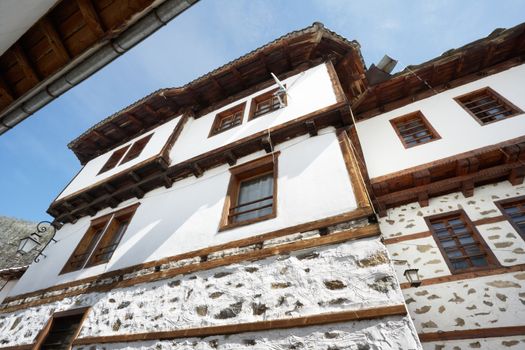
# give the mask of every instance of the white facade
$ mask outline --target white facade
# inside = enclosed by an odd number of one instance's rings
[[[488,86],[504,97],[522,110],[525,110],[525,90],[522,85],[525,80],[525,64],[504,71],[446,91],[357,123],[357,128],[370,179],[397,172],[409,168],[515,138],[523,136],[525,132],[525,114],[520,115],[497,122],[482,126],[457,103],[453,98]],[[440,139],[407,149],[403,145],[391,124],[390,120],[416,111],[420,111],[441,137]]]
[[[48,245],[45,254],[50,257],[30,266],[11,294],[15,295],[94,275],[132,265],[182,253],[311,221],[351,211],[357,208],[356,202],[335,132],[329,128],[321,131],[319,136],[312,138],[305,136],[277,145],[275,150],[281,152],[278,158],[278,179],[277,218],[221,232],[218,231],[230,175],[228,164],[208,171],[200,178],[191,177],[174,183],[171,189],[159,188],[148,193],[141,200],[131,199],[121,204],[115,210],[140,202],[132,221],[109,263],[70,273],[59,275],[60,271],[88,228],[93,217],[85,217],[72,224],[66,224],[57,233],[57,243]],[[239,160],[240,164],[265,155],[264,150]],[[114,210],[108,208],[97,214],[97,218]]]

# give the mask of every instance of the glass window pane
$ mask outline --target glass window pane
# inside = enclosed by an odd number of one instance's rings
[[[488,266],[488,262],[486,258],[487,257],[481,256],[477,257],[470,258],[473,265],[477,267]]]
[[[273,174],[271,173],[251,180],[241,182],[237,205],[233,213],[242,213],[233,217],[235,222],[243,221],[267,215],[272,212],[273,198]]]
[[[454,270],[457,270],[469,268],[470,266],[466,260],[457,260],[452,262],[452,266]]]

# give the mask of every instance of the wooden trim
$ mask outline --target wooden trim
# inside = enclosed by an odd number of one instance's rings
[[[218,230],[219,232],[242,226],[248,225],[277,217],[278,197],[278,158],[281,152],[278,151],[259,158],[230,168],[231,176],[226,195],[221,218]],[[263,176],[270,172],[273,174],[273,188],[272,211],[270,214],[263,216],[239,222],[230,222],[229,218],[230,214],[230,208],[237,206],[239,189],[242,182],[252,178]]]
[[[506,274],[510,273],[519,272],[525,271],[525,264],[521,264],[508,267],[501,267],[476,271],[471,272],[459,273],[452,275],[445,276],[426,279],[422,280],[422,286],[438,284],[459,281],[476,278]],[[405,282],[406,283],[401,283],[401,289],[407,289],[412,288],[409,283]]]
[[[49,44],[54,52],[59,58],[62,62],[63,65],[65,65],[71,60],[71,56],[64,44],[59,34],[56,30],[54,25],[50,19],[50,16],[44,16],[38,23],[42,32],[47,39]]]
[[[18,300],[29,298],[60,290],[69,288],[84,284],[92,283],[97,281],[119,276],[144,269],[161,265],[180,260],[203,256],[223,250],[241,247],[245,247],[272,239],[296,233],[309,231],[326,227],[353,220],[365,218],[373,213],[370,208],[359,208],[352,211],[321,219],[312,221],[249,237],[185,253],[123,268],[98,275],[60,284],[55,286],[6,298],[3,302],[4,304]],[[4,312],[8,308],[3,309],[0,308],[0,312]],[[85,292],[81,291],[78,295]],[[43,301],[41,304],[47,303]],[[27,307],[23,305],[21,308]],[[357,232],[361,231],[358,228]]]
[[[519,65],[523,64],[523,60],[519,57],[514,57],[492,66],[482,72],[486,74],[481,75],[477,72],[458,78],[452,79],[449,81],[433,87],[433,89],[429,89],[427,88],[416,93],[411,94],[408,96],[399,98],[391,102],[388,102],[376,107],[365,110],[356,111],[356,116],[358,121],[362,121],[373,117],[402,107],[420,100],[428,98],[435,95],[486,77],[510,69]],[[407,76],[415,74],[412,71],[395,77],[396,80],[408,80]],[[381,84],[374,86],[376,91],[381,88]],[[387,83],[392,84],[393,80],[391,78]],[[367,96],[367,98],[375,98],[372,96]]]
[[[274,93],[278,91],[280,87],[277,87],[251,98],[250,107],[248,117],[248,122],[252,120],[263,116],[284,108],[287,106],[287,94],[284,95],[283,100],[284,106],[267,112],[256,116],[254,115],[255,113],[257,104],[272,97],[273,98]]]
[[[503,215],[498,215],[500,216],[490,217],[484,218],[472,221],[472,222],[475,226],[479,226],[487,224],[490,224],[507,220],[507,218]]]
[[[99,38],[104,36],[105,32],[104,28],[98,14],[93,5],[92,0],[76,0],[78,6],[85,23],[94,35]]]
[[[190,116],[193,116],[193,113],[185,112],[180,118],[180,119],[175,126],[172,133],[163,147],[160,153],[161,157],[169,164],[169,154],[174,145],[178,139],[182,131]]]
[[[414,195],[419,193],[438,192],[444,188],[454,187],[454,190],[449,191],[446,193],[460,191],[460,189],[455,186],[465,182],[473,181],[477,181],[481,182],[496,178],[496,179],[509,173],[513,169],[520,168],[522,163],[518,162],[513,163],[497,165],[493,167],[480,170],[474,173],[458,176],[441,180],[398,191],[390,193],[377,197],[378,200],[386,205],[412,198]]]
[[[35,345],[36,344],[23,344],[25,345],[21,345],[2,347],[0,345],[0,349],[3,350],[33,350]]]
[[[405,241],[413,240],[432,236],[432,233],[429,231],[422,231],[424,232],[420,232],[412,234],[406,235],[390,238],[384,239],[384,241],[383,241],[385,245],[393,244]]]
[[[57,312],[52,314],[45,326],[38,334],[35,340],[33,345],[32,350],[39,350],[42,344],[48,336],[54,322],[58,318],[65,317],[82,314],[82,317],[76,330],[72,338],[74,340],[79,334],[83,324],[91,307],[84,307]],[[72,345],[68,348],[71,349]]]
[[[108,226],[115,221],[115,217],[130,216],[130,222],[136,210],[140,205],[142,203],[139,202],[91,220],[90,225],[66,262],[59,274],[60,275],[71,272],[82,270],[82,269],[109,262],[110,258],[108,260],[96,263],[93,263],[93,253],[98,250],[100,243],[109,238],[108,234],[112,236],[115,232],[109,230]],[[82,254],[89,254],[86,258],[82,266],[76,268],[71,266],[71,260],[78,255],[77,251],[85,250]],[[102,226],[104,226],[101,236],[98,239],[94,244],[90,252],[88,251],[93,239],[92,234]],[[89,242],[85,243],[87,239]]]
[[[405,149],[411,148],[441,139],[441,137],[424,115],[420,110],[388,120],[392,126],[398,137]],[[405,138],[399,129],[398,123],[407,121],[411,119],[419,119],[427,129],[429,132],[430,140],[412,145],[410,145],[406,142]]]
[[[429,169],[429,168],[450,163],[455,162],[459,159],[476,157],[485,153],[516,144],[525,142],[525,136],[521,136],[516,138],[512,139],[488,146],[483,147],[451,156],[416,166],[392,173],[380,176],[370,179],[371,184],[375,184],[391,180],[416,172]]]
[[[339,144],[347,170],[352,186],[358,207],[362,208],[367,207],[371,207],[371,204],[368,198],[367,192],[362,180],[362,174],[359,168],[358,162],[355,154],[352,148],[351,142],[348,135],[344,130],[338,133],[338,138]]]
[[[464,209],[457,210],[430,216],[426,216],[424,219],[431,232],[438,247],[448,267],[452,274],[461,274],[469,272],[496,268],[501,266],[498,260],[477,229],[468,216]],[[469,268],[456,270],[453,266],[446,252],[433,228],[431,221],[443,219],[450,217],[455,217],[460,218],[464,221],[465,225],[472,233],[471,237],[476,241],[481,244],[481,247],[484,251],[487,261],[487,266],[479,267],[471,267]]]
[[[482,126],[490,124],[510,118],[518,115],[523,113],[523,111],[500,94],[498,93],[490,87],[486,86],[487,87],[482,88],[454,97],[453,100],[457,103],[472,117]],[[512,111],[511,115],[505,117],[505,119],[499,120],[495,120],[488,122],[484,122],[478,118],[478,116],[468,108],[462,100],[471,96],[476,95],[480,95],[484,93],[490,96],[496,100],[502,102],[506,107],[510,107]]]
[[[345,93],[344,92],[337,73],[334,67],[332,60],[327,60],[325,63],[328,72],[336,98],[337,103],[338,102],[346,102],[348,101]]]
[[[246,101],[243,102],[216,114],[210,130],[208,136],[208,138],[234,128],[243,124],[245,114],[246,106]],[[223,118],[237,113],[242,112],[240,124],[231,127],[227,129],[217,130],[217,129],[221,122]]]
[[[284,329],[344,322],[373,319],[391,316],[405,316],[407,312],[404,304],[379,307],[366,309],[346,311],[283,319],[269,320],[246,323],[213,326],[166,331],[132,334],[81,338],[74,341],[74,346],[81,345],[112,343],[132,342],[154,340],[170,340],[182,338],[197,337],[203,337],[217,335],[237,334],[247,332],[257,332],[278,329]]]
[[[525,202],[525,195],[515,197],[502,200],[495,202],[494,203],[502,213],[502,220],[507,220],[519,235],[524,239],[525,239],[525,231],[523,234],[521,231],[514,221],[507,213],[504,209],[504,205],[512,203],[523,202],[521,203]]]
[[[499,327],[491,328],[482,328],[465,330],[449,331],[442,331],[431,333],[419,333],[418,335],[421,342],[431,342],[455,340],[464,340],[468,339],[477,340],[486,338],[503,337],[516,336],[525,335],[525,326],[520,326]]]

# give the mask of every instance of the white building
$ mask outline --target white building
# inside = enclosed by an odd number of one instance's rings
[[[0,306],[0,349],[87,349],[243,349],[247,348],[318,349],[422,349],[407,311],[402,292],[367,196],[356,153],[346,131],[353,122],[348,100],[365,92],[364,66],[357,45],[316,24],[305,29],[286,35],[182,87],[159,90],[96,125],[70,144],[84,166],[51,205],[49,211],[60,228],[39,264],[32,264]],[[276,73],[287,91],[280,92],[270,73]]]
[[[408,266],[419,269],[422,285],[416,289],[405,283],[401,284],[404,296],[424,349],[523,349],[525,345],[525,188],[523,181],[525,170],[525,66],[522,61],[525,50],[524,24],[508,30],[499,30],[487,37],[418,66],[412,67],[373,86],[352,107],[358,121],[356,127],[374,202],[381,216],[379,221],[383,237],[400,277]]]
[[[525,247],[523,221],[525,210],[525,150],[524,25],[497,31],[483,39],[391,76],[374,68],[366,71],[356,42],[350,42],[317,24],[284,36],[180,88],[159,90],[99,123],[69,145],[84,166],[48,208],[59,230],[39,263],[31,265],[0,306],[0,349],[68,348],[83,349],[425,349],[522,348],[525,341]],[[407,269],[418,269],[419,280],[406,281]],[[275,73],[286,91],[281,90],[270,73]]]

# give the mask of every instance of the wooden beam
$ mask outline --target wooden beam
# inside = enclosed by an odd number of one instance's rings
[[[142,180],[141,177],[134,171],[132,170],[128,172],[128,174],[134,182],[140,182]]]
[[[11,48],[12,51],[19,66],[20,66],[25,78],[27,78],[34,85],[38,84],[40,80],[39,76],[35,69],[34,69],[27,56],[20,44],[17,41]]]
[[[59,34],[50,19],[46,16],[45,16],[38,22],[41,30],[46,38],[52,49],[54,53],[58,56],[60,60],[62,65],[66,64],[71,60],[71,56],[64,44]]]
[[[126,117],[131,120],[131,122],[137,125],[139,129],[143,129],[144,128],[144,124],[132,113],[130,112],[126,112]]]
[[[77,4],[80,10],[80,12],[87,26],[94,35],[98,38],[104,37],[105,31],[102,22],[91,0],[77,0]]]
[[[309,135],[313,137],[318,135],[318,130],[316,125],[315,120],[305,121],[305,125],[308,131]]]
[[[0,94],[4,96],[4,97],[7,101],[7,104],[11,104],[15,99],[14,94],[12,90],[1,76],[0,74]]]
[[[525,335],[525,326],[509,326],[507,327],[484,328],[450,331],[442,331],[430,333],[419,333],[418,335],[421,342],[432,342],[456,340],[465,340],[470,339],[473,341],[478,341],[485,338],[501,337],[520,336]]]
[[[231,67],[230,70],[234,76],[238,81],[242,88],[245,89],[246,87],[244,80],[242,76],[236,67]]]
[[[521,264],[508,267],[502,267],[470,272],[460,273],[452,275],[445,276],[426,279],[423,279],[421,285],[424,286],[445,283],[459,281],[476,278],[490,276],[496,276],[505,274],[525,271],[525,264]],[[407,282],[399,284],[403,290],[404,289],[414,288]]]
[[[264,135],[261,139],[261,144],[266,153],[271,153],[272,151],[272,143],[270,135]]]
[[[116,343],[156,340],[169,340],[194,337],[203,337],[251,332],[255,332],[268,331],[276,329],[283,329],[321,325],[337,323],[381,318],[391,316],[405,316],[407,312],[404,304],[399,304],[372,308],[343,311],[290,318],[267,320],[245,323],[239,323],[202,327],[153,332],[118,335],[78,338],[72,342],[74,346],[95,344]]]
[[[198,178],[202,176],[204,172],[203,170],[197,162],[193,162],[195,163],[191,164],[191,172],[192,172],[194,176]]]
[[[233,151],[226,151],[224,154],[226,160],[229,165],[232,166],[236,164],[237,162],[237,158],[234,153]]]
[[[511,171],[508,177],[508,181],[514,186],[516,186],[522,184],[524,180],[525,176],[525,166],[523,166],[516,168],[511,170]]]

